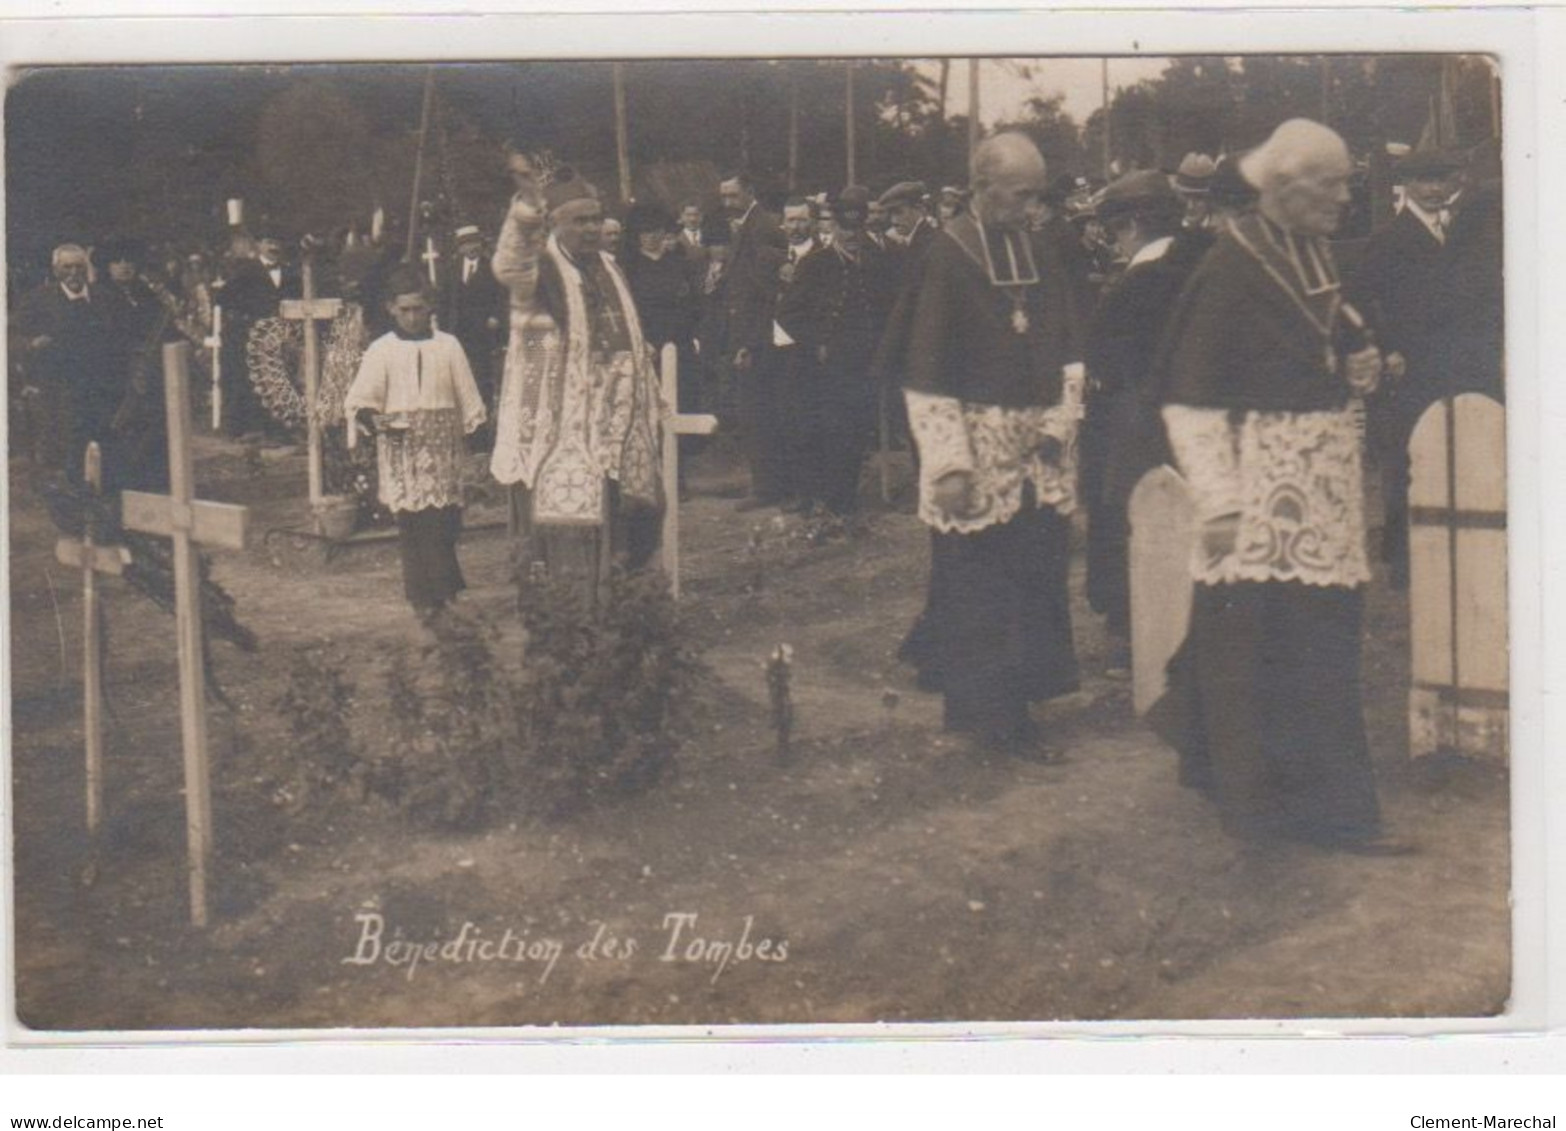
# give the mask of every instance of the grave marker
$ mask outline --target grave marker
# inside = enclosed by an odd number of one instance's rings
[[[193,459],[189,441],[189,343],[181,342],[163,346],[171,489],[169,497],[126,490],[122,496],[122,522],[125,529],[172,538],[176,599],[175,606],[180,676],[180,713],[184,762],[191,914],[193,924],[201,928],[207,924],[206,884],[212,847],[211,792],[206,734],[205,675],[197,546],[208,545],[237,549],[244,547],[248,508],[194,500]]]
[[[1131,495],[1129,510],[1131,527],[1129,551],[1133,673],[1133,704],[1137,715],[1145,714],[1166,691],[1168,662],[1184,641],[1189,625],[1193,595],[1191,560],[1196,532],[1194,505],[1186,481],[1169,466],[1161,466],[1145,474]]]
[[[320,534],[323,491],[322,484],[322,441],[318,406],[320,373],[319,343],[316,322],[322,320],[330,321],[336,317],[341,307],[341,299],[315,297],[314,253],[307,253],[302,268],[302,298],[297,300],[283,300],[280,305],[281,318],[303,322],[304,336],[303,360],[307,431],[307,468],[309,499],[316,532]]]
[[[1505,759],[1509,737],[1508,678],[1505,414],[1502,406],[1482,394],[1469,393],[1443,399],[1424,412],[1410,440],[1410,634],[1412,669],[1409,709],[1411,756],[1419,757],[1442,749]]]
[[[678,411],[677,387],[678,350],[671,342],[663,347],[660,358],[663,408],[662,419],[662,472],[665,489],[665,502],[661,553],[663,569],[669,578],[673,595],[678,598],[680,594],[679,567],[679,463],[678,438],[683,435],[710,435],[718,426],[717,418],[709,414],[683,414]]]
[[[84,520],[81,540],[62,538],[56,543],[56,558],[63,565],[80,568],[82,574],[84,622],[84,713],[86,797],[86,819],[89,836],[95,840],[101,821],[103,768],[101,617],[97,588],[97,574],[120,575],[132,559],[124,546],[99,544],[95,509],[102,487],[100,447],[97,442],[90,442],[86,448],[84,483],[92,494],[83,510]]]

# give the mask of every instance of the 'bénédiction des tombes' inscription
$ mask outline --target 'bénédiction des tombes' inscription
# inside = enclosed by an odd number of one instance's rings
[[[539,935],[515,927],[487,928],[466,920],[454,934],[412,939],[400,926],[389,925],[382,913],[356,912],[357,940],[352,952],[341,960],[344,965],[364,967],[381,966],[401,970],[411,982],[420,968],[503,965],[527,969],[542,987],[563,959],[585,964],[632,963],[650,961],[709,969],[712,984],[733,966],[749,963],[783,963],[789,959],[789,940],[761,934],[749,914],[731,928],[715,931],[694,912],[668,912],[651,943],[635,935],[619,933],[602,921],[591,921],[581,939]]]

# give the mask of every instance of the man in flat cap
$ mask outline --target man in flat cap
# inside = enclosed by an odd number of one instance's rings
[[[920,455],[919,516],[932,530],[932,563],[927,608],[902,652],[919,670],[921,685],[944,692],[945,728],[970,737],[977,750],[1034,759],[1050,756],[1028,704],[1074,691],[1078,685],[1067,592],[1069,517],[1075,506],[1075,408],[1063,400],[1064,387],[1081,369],[1071,292],[1054,249],[1029,231],[1030,214],[1047,187],[1045,162],[1032,141],[1019,132],[1002,132],[976,147],[972,160],[972,210],[950,219],[926,255],[906,358],[905,399]]]
[[[1143,474],[1168,459],[1151,385],[1152,358],[1173,304],[1196,262],[1175,253],[1184,205],[1164,173],[1150,169],[1126,174],[1103,189],[1096,206],[1098,218],[1128,267],[1106,290],[1090,321],[1084,348],[1088,382],[1081,448],[1081,488],[1088,515],[1087,594],[1091,607],[1105,617],[1110,646],[1107,668],[1114,674],[1130,674],[1130,603],[1128,561],[1130,495]]]
[[[569,167],[561,167],[538,194],[519,189],[504,221],[493,260],[494,273],[511,294],[510,341],[500,395],[492,474],[510,488],[522,559],[585,585],[591,595],[616,563],[633,569],[643,567],[655,551],[663,497],[659,468],[660,393],[631,291],[619,266],[600,251],[604,213],[595,189]]]
[[[1409,440],[1422,412],[1449,391],[1449,356],[1455,343],[1451,333],[1456,315],[1450,236],[1462,183],[1462,163],[1454,153],[1422,149],[1409,155],[1398,167],[1404,190],[1402,207],[1392,221],[1372,234],[1347,284],[1354,303],[1371,317],[1397,377],[1388,381],[1371,403],[1371,432],[1382,468],[1386,507],[1382,554],[1395,586],[1406,586],[1408,565]]]
[[[797,453],[801,492],[806,505],[818,504],[840,517],[856,510],[860,472],[875,433],[878,391],[871,375],[871,363],[882,333],[889,304],[885,256],[864,237],[870,194],[863,186],[848,186],[832,201],[837,233],[831,245],[801,259],[779,302],[777,324],[799,352],[795,373],[808,426],[800,431],[808,449]]]
[[[1181,756],[1181,780],[1215,800],[1225,831],[1245,841],[1302,841],[1333,850],[1379,855],[1408,851],[1408,844],[1385,836],[1362,715],[1360,651],[1364,587],[1368,581],[1360,441],[1349,399],[1372,391],[1381,375],[1382,355],[1357,329],[1358,317],[1345,305],[1328,241],[1349,201],[1350,156],[1340,135],[1311,120],[1285,122],[1241,163],[1241,172],[1259,191],[1258,211],[1229,225],[1187,283],[1170,318],[1155,369],[1170,446],[1193,495],[1199,527],[1191,562],[1195,593],[1188,636],[1170,667],[1170,687],[1149,718]]]
[[[1209,203],[1212,184],[1216,169],[1216,162],[1207,154],[1196,152],[1186,153],[1172,179],[1173,188],[1183,202],[1184,210],[1184,222],[1187,227],[1199,229],[1209,226]]]

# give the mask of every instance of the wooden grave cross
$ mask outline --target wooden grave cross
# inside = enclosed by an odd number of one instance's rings
[[[679,565],[679,465],[678,438],[683,435],[708,435],[717,430],[718,419],[710,414],[683,414],[678,411],[678,349],[672,342],[663,347],[660,360],[663,408],[662,419],[662,474],[665,492],[665,501],[661,553],[663,569],[669,578],[673,595],[677,599],[680,594]]]
[[[130,552],[123,546],[98,544],[93,506],[102,492],[101,453],[97,442],[90,442],[86,449],[84,482],[91,495],[85,508],[83,530],[81,539],[61,538],[56,545],[56,558],[63,565],[80,568],[82,574],[84,623],[84,724],[86,754],[86,817],[89,836],[96,840],[101,818],[103,789],[102,662],[100,631],[100,611],[97,583],[97,574],[120,575],[131,560]]]
[[[426,249],[420,258],[425,262],[430,285],[436,288],[439,284],[437,274],[437,262],[441,256],[435,245],[434,236],[426,235]]]
[[[211,420],[213,433],[219,433],[222,429],[222,412],[223,408],[221,378],[222,322],[223,308],[221,304],[213,304],[211,333],[202,339],[201,345],[211,350]]]
[[[302,298],[283,300],[280,305],[281,316],[285,319],[304,322],[303,360],[307,429],[307,466],[309,501],[312,509],[312,520],[319,534],[321,521],[321,506],[323,497],[322,444],[319,408],[320,359],[317,320],[334,320],[341,308],[341,300],[336,298],[318,298],[315,293],[314,256],[307,253],[302,268]]]
[[[163,347],[171,490],[168,496],[130,491],[122,492],[122,523],[125,529],[172,538],[180,686],[181,726],[184,763],[191,914],[193,924],[203,928],[207,922],[206,886],[213,841],[212,817],[205,706],[205,676],[197,546],[243,549],[249,508],[193,499],[193,457],[190,445],[189,372],[189,344],[181,341]]]
[[[1507,603],[1507,532],[1505,410],[1497,401],[1476,392],[1440,399],[1423,413],[1410,439],[1409,564],[1411,675],[1409,714],[1411,755],[1417,757],[1443,750],[1506,759],[1509,733],[1509,665]]]

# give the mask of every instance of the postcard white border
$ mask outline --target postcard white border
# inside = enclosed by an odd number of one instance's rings
[[[1548,749],[1562,734],[1560,708],[1545,690],[1560,687],[1559,665],[1546,665],[1545,626],[1562,627],[1559,595],[1546,600],[1545,581],[1559,579],[1561,523],[1544,507],[1543,483],[1565,483],[1561,442],[1545,447],[1543,438],[1566,435],[1562,389],[1541,381],[1541,357],[1561,358],[1561,319],[1539,313],[1563,308],[1558,267],[1538,252],[1566,245],[1561,209],[1541,213],[1540,199],[1566,200],[1561,162],[1542,144],[1541,121],[1558,127],[1563,81],[1560,66],[1540,68],[1566,40],[1561,13],[1517,10],[1420,11],[1407,9],[1190,11],[907,11],[851,14],[781,13],[411,15],[388,0],[374,0],[375,15],[306,18],[257,16],[8,21],[0,31],[0,65],[150,62],[450,61],[496,59],[498,44],[517,43],[515,58],[648,58],[713,55],[890,57],[934,55],[1059,56],[1425,51],[1491,51],[1503,65],[1512,559],[1514,956],[1513,1009],[1498,1019],[1264,1021],[631,1028],[38,1034],[11,1027],[8,1041],[89,1056],[91,1047],[128,1046],[185,1059],[200,1050],[240,1049],[286,1072],[278,1057],[312,1063],[360,1054],[400,1060],[410,1041],[434,1042],[419,1055],[445,1063],[465,1041],[503,1058],[521,1047],[550,1059],[572,1049],[619,1049],[642,1060],[732,1054],[769,1060],[781,1050],[805,1049],[850,1061],[899,1049],[894,1059],[954,1054],[960,1062],[1014,1055],[1103,1064],[1154,1052],[1230,1056],[1242,1046],[1307,1046],[1322,1060],[1338,1035],[1384,1039],[1350,1041],[1355,1066],[1368,1054],[1411,1065],[1442,1060],[1458,1046],[1476,1050],[1561,1026],[1566,1017],[1566,913],[1544,893],[1563,890],[1561,822],[1549,823],[1549,801],[1566,802],[1566,763]],[[12,1018],[10,899],[0,912],[6,969],[3,1015]],[[4,775],[4,815],[10,812],[10,776]]]

